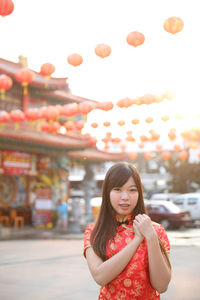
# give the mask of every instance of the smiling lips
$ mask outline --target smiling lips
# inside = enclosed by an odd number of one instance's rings
[[[120,208],[126,210],[124,209],[128,209],[130,205],[128,204],[121,203],[123,204],[119,204]]]

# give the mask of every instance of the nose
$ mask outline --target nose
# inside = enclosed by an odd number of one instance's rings
[[[125,200],[128,199],[128,193],[125,191],[124,190],[121,194],[121,199]]]

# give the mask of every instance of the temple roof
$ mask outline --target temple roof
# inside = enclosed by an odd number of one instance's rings
[[[30,85],[30,87],[37,88],[44,88],[44,91],[46,96],[66,101],[72,102],[79,103],[87,101],[89,102],[96,103],[97,101],[70,94],[69,91],[64,90],[68,88],[67,77],[65,78],[56,78],[50,77],[48,80],[48,88],[45,88],[45,77],[43,76],[39,73],[33,70],[32,71],[34,72],[35,76],[33,81]],[[11,77],[14,81],[18,83],[15,78],[15,75],[18,69],[23,68],[23,66],[19,63],[12,62],[4,59],[0,58],[0,73],[5,74]]]
[[[126,159],[126,153],[112,153],[106,152],[93,148],[89,148],[81,151],[69,151],[67,154],[68,157],[73,158],[79,160],[98,161],[117,161]]]
[[[9,145],[14,143],[20,147],[24,147],[27,145],[34,145],[38,150],[43,147],[52,148],[65,151],[75,149],[81,149],[86,147],[90,147],[90,140],[86,137],[66,135],[65,136],[57,134],[52,134],[39,131],[28,128],[25,124],[18,129],[15,129],[13,123],[7,123],[4,128],[1,128],[0,132],[0,136],[1,146],[9,147]]]
[[[18,69],[23,68],[23,67],[20,63],[16,63],[0,58],[0,72],[9,76],[13,78],[14,80],[15,76],[15,75]],[[51,77],[48,81],[48,86],[51,88],[64,88],[68,87],[67,78],[53,78]],[[41,75],[41,74],[37,72],[32,70],[35,74],[35,77],[31,85],[37,87],[44,87],[45,83],[45,77]]]

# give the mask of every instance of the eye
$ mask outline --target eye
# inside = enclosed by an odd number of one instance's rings
[[[116,191],[120,191],[120,188],[118,187],[114,187],[113,190]]]
[[[132,188],[131,187],[130,192],[137,192],[137,188]]]

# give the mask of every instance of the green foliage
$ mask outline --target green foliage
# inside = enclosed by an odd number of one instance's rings
[[[186,193],[195,191],[198,186],[199,184],[200,186],[200,164],[198,163],[190,163],[187,161],[182,161],[176,157],[172,157],[170,160],[166,161],[164,166],[166,170],[171,176],[171,180],[168,181],[169,188],[169,192]]]

